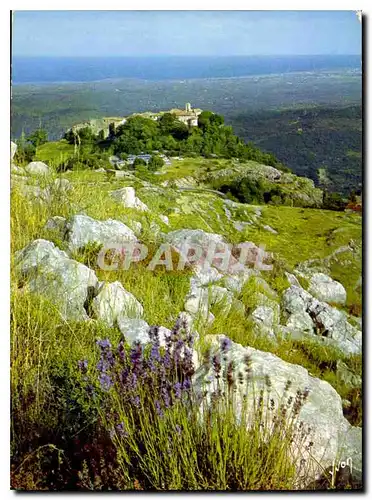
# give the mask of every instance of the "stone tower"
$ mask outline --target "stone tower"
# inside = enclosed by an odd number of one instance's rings
[[[187,113],[191,113],[191,105],[190,103],[186,103],[185,108],[185,109]]]

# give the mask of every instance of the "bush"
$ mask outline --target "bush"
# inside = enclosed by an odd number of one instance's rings
[[[142,167],[147,167],[147,165],[146,161],[141,158],[137,157],[136,157],[133,163],[133,168]]]
[[[148,164],[148,169],[151,171],[155,171],[161,169],[164,164],[164,160],[160,157],[156,155],[153,155],[150,160]]]

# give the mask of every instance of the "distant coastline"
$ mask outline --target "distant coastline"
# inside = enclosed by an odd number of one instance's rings
[[[12,56],[12,85],[36,85],[98,82],[103,80],[114,81],[126,79],[155,81],[160,80],[174,80],[215,79],[273,76],[294,73],[306,72],[311,73],[329,71],[361,71],[361,56],[356,55],[332,56],[310,56],[278,56],[190,57],[159,56],[155,57],[109,57],[105,58],[77,57],[69,58],[29,57]]]

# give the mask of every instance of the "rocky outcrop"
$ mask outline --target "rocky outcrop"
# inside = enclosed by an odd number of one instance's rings
[[[362,333],[348,322],[345,313],[331,306],[324,302],[320,302],[309,293],[299,287],[293,285],[285,291],[283,298],[283,307],[291,316],[287,325],[297,338],[299,331],[298,325],[301,321],[301,314],[303,317],[303,321],[310,326],[308,316],[312,319],[314,333],[321,337],[324,344],[333,345],[341,350],[347,355],[360,353],[362,346]],[[292,327],[295,321],[295,328]],[[294,320],[292,315],[296,315]]]
[[[121,222],[111,219],[104,221],[99,221],[85,215],[74,215],[66,222],[66,238],[70,250],[75,251],[85,247],[87,244],[94,243],[105,245],[119,245],[129,241],[135,242],[137,239],[134,233],[131,229]]]
[[[346,291],[342,284],[334,280],[327,275],[322,273],[316,273],[311,276],[308,291],[314,296],[320,300],[326,302],[330,303],[345,304],[346,300]]]
[[[86,308],[95,291],[98,281],[94,271],[82,264],[70,259],[66,253],[60,250],[52,243],[42,239],[30,243],[27,247],[16,253],[16,268],[23,280],[26,280],[26,286],[30,291],[41,295],[54,304],[65,320],[84,320],[88,319]]]
[[[252,413],[256,400],[256,408],[261,389],[264,393],[264,426],[270,426],[274,416],[279,414],[285,406],[288,415],[294,415],[296,428],[293,444],[293,456],[297,467],[299,481],[303,475],[303,483],[298,487],[306,487],[310,479],[320,476],[335,463],[351,458],[353,466],[353,474],[360,478],[362,465],[361,448],[362,429],[352,427],[343,415],[341,398],[332,386],[326,382],[311,376],[305,368],[288,363],[273,354],[242,346],[233,342],[221,361],[223,370],[230,365],[230,373],[234,383],[234,398],[236,415],[238,419],[242,418],[243,400],[247,404],[246,408]],[[204,394],[207,402],[211,403],[213,395],[218,390],[228,393],[226,377],[219,379],[219,388],[214,375],[213,363],[201,365],[194,375],[194,386],[197,391]],[[211,354],[216,353],[225,337],[219,335],[207,337],[212,349]],[[244,417],[249,419],[249,414],[245,413]],[[306,472],[303,468],[304,459]],[[240,382],[242,376],[244,383]]]

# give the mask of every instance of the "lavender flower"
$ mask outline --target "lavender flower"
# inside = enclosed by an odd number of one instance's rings
[[[109,370],[110,366],[108,362],[104,359],[100,358],[100,359],[97,364],[97,369],[102,373],[106,372]]]
[[[109,391],[113,384],[113,382],[110,376],[105,373],[104,373],[100,375],[99,380],[100,383],[103,390],[105,391]]]
[[[131,399],[132,402],[135,407],[139,408],[140,406],[141,400],[140,402],[140,397],[137,395]]]
[[[117,351],[118,351],[119,359],[120,357],[121,361],[125,361],[126,355],[125,349],[124,342],[122,339],[119,343]]]
[[[178,399],[180,399],[182,395],[182,384],[178,382],[174,385],[174,389],[175,397]]]
[[[159,347],[157,343],[154,343],[152,346],[150,354],[150,360],[157,362],[160,362],[161,360],[160,352],[159,351]]]
[[[186,390],[186,391],[191,389],[191,380],[188,378],[186,378],[183,383],[183,389]]]
[[[223,354],[226,354],[231,347],[232,342],[231,341],[228,337],[224,337],[224,338],[221,342],[221,350]]]
[[[160,402],[157,400],[155,400],[154,405],[155,403],[155,408],[158,415],[158,416],[162,418],[164,415],[164,414],[161,408]]]
[[[99,340],[98,339],[97,344],[102,350],[109,349],[111,348],[111,344],[108,338],[104,340]]]
[[[166,388],[164,387],[162,390],[163,399],[165,407],[168,408],[170,407],[170,397],[168,392]]]
[[[134,346],[133,348],[132,346],[130,357],[132,365],[134,370],[139,370],[141,365],[142,359],[142,347],[140,343],[136,342]]]

